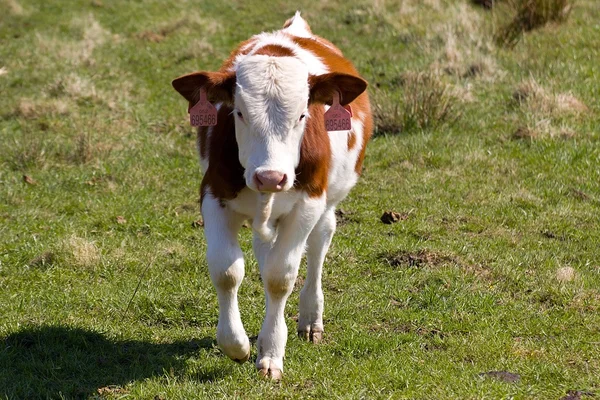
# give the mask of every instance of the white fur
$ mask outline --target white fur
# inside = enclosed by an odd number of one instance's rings
[[[287,175],[287,181],[283,187],[287,191],[294,185],[295,171],[300,159],[300,146],[307,118],[300,119],[301,115],[306,113],[309,93],[308,80],[308,72],[302,62],[292,57],[271,57],[264,55],[247,56],[237,67],[237,85],[235,97],[235,120],[236,138],[239,149],[239,161],[245,169],[245,178],[247,186],[254,190],[258,190],[254,178],[255,174],[270,170],[280,172]],[[242,115],[242,119],[237,116],[238,110]]]
[[[216,289],[219,303],[219,320],[217,328],[217,341],[222,350],[233,359],[244,359],[249,354],[250,348],[249,340],[243,327],[239,312],[237,298],[237,292],[244,276],[244,259],[237,238],[237,234],[245,218],[241,215],[227,208],[222,207],[209,191],[204,197],[201,208],[206,228],[205,233],[207,244],[207,261],[212,282]]]
[[[291,23],[288,27],[281,30],[294,36],[309,38],[313,36],[308,25],[305,21],[301,16],[299,11],[297,11],[292,19]]]
[[[255,36],[256,42],[252,44],[253,50],[246,54],[238,55],[233,63],[232,70],[237,70],[238,66],[245,58],[253,55],[261,48],[267,45],[278,45],[291,50],[295,54],[296,58],[305,64],[308,71],[311,75],[319,75],[329,72],[329,71],[323,62],[315,54],[300,47],[282,30],[269,33],[262,33]]]
[[[244,263],[236,234],[244,219],[254,219],[253,250],[258,261],[266,295],[266,315],[258,338],[256,367],[263,370],[282,371],[287,335],[284,308],[295,282],[302,254],[307,246],[307,274],[305,284],[301,292],[298,332],[323,332],[323,295],[321,281],[323,262],[335,230],[335,206],[346,196],[359,177],[354,170],[363,140],[364,116],[356,112],[352,120],[356,143],[352,150],[347,147],[349,131],[329,132],[332,154],[328,188],[322,197],[311,198],[305,193],[291,189],[299,159],[299,149],[307,117],[302,122],[297,119],[305,111],[308,98],[307,75],[328,72],[318,57],[296,46],[284,33],[259,34],[255,49],[265,44],[274,43],[293,49],[295,57],[270,57],[251,53],[237,58],[234,65],[237,77],[235,108],[243,114],[243,119],[236,118],[236,139],[238,143],[240,163],[244,166],[247,186],[234,199],[225,201],[224,208],[209,192],[205,194],[202,206],[208,250],[207,257],[211,278],[216,288],[219,301],[219,322],[217,330],[217,341],[225,353],[233,359],[242,359],[249,350],[248,340],[240,318],[237,302],[237,291],[244,275]],[[254,173],[262,170],[275,170],[289,175],[285,191],[266,197],[258,193],[253,179]],[[297,12],[289,28],[283,30],[296,35],[311,35],[304,21]],[[263,206],[268,203],[268,214]]]

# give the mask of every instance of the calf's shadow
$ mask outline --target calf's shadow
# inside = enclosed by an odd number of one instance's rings
[[[98,388],[115,385],[123,386],[130,382],[150,377],[183,370],[186,357],[194,355],[202,357],[202,351],[208,355],[213,352],[214,340],[208,337],[202,339],[161,344],[130,340],[121,341],[109,339],[100,333],[79,328],[56,326],[43,326],[39,327],[27,327],[0,340],[0,398],[18,399],[43,398],[86,398],[97,393]],[[227,369],[206,367],[194,374],[192,378],[200,382],[217,380],[228,373]]]

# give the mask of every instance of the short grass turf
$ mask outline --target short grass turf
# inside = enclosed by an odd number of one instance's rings
[[[152,399],[227,398],[559,399],[568,396],[600,396],[600,112],[597,100],[600,89],[600,9],[594,0],[578,0],[567,21],[525,33],[513,49],[503,48],[493,38],[510,11],[492,12],[467,1],[378,1],[278,2],[276,6],[257,1],[66,1],[0,0],[0,398],[127,398]],[[328,255],[324,272],[326,336],[316,347],[294,336],[301,276],[285,310],[289,331],[284,380],[278,384],[259,379],[251,361],[240,366],[227,359],[216,347],[217,300],[208,275],[197,201],[200,178],[193,133],[186,121],[186,104],[170,86],[172,78],[200,69],[216,69],[236,43],[260,31],[277,29],[299,8],[315,32],[338,44],[368,81],[380,128],[368,147],[364,173],[356,188],[340,206],[338,230]],[[251,231],[245,228],[240,239],[247,256],[246,277],[240,292],[241,314],[249,336],[258,335],[264,311],[264,295],[251,248]],[[405,85],[411,76],[428,76],[452,111],[447,116],[407,107],[415,98],[435,102],[438,96],[415,97],[432,86]],[[386,226],[379,219],[388,210],[402,214],[399,222]]]

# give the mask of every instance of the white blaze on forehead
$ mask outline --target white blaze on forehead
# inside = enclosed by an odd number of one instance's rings
[[[303,62],[293,57],[275,57],[263,55],[254,55],[245,58],[238,64],[236,73],[238,90],[237,88],[236,93],[240,98],[247,113],[245,117],[249,119],[248,123],[256,130],[262,133],[278,133],[274,130],[289,129],[306,107],[309,93],[308,80],[308,70]]]

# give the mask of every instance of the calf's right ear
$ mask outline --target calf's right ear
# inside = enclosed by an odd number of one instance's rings
[[[236,81],[236,77],[234,72],[206,72],[202,71],[180,76],[172,81],[173,87],[190,103],[190,107],[194,106],[200,99],[200,92],[203,88],[207,95],[208,100],[215,103],[222,102],[229,104],[233,104],[233,92]]]

